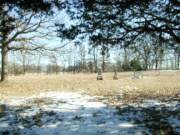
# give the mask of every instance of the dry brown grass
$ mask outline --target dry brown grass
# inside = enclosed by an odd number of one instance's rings
[[[89,94],[94,95],[108,95],[125,93],[127,95],[127,98],[135,98],[139,96],[147,97],[155,97],[174,96],[180,93],[180,71],[173,71],[169,72],[165,71],[161,71],[160,74],[156,71],[149,71],[144,73],[144,79],[132,79],[133,72],[118,73],[119,80],[113,80],[113,73],[107,73],[103,74],[105,79],[102,81],[96,81],[96,74],[69,74],[47,75],[43,75],[29,74],[22,76],[10,76],[8,83],[0,83],[0,99],[6,99],[10,98],[14,96],[30,96],[39,93],[43,91],[56,90],[67,90],[74,91],[83,90]]]

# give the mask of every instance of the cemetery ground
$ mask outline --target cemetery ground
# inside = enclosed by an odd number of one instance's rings
[[[167,135],[180,134],[180,71],[145,71],[143,74],[143,78],[137,79],[133,79],[133,72],[124,72],[118,73],[118,80],[113,80],[114,73],[103,73],[103,80],[96,81],[97,74],[84,73],[74,74],[70,73],[50,74],[28,74],[17,76],[9,76],[8,82],[0,83],[0,135],[9,134],[25,134],[29,135],[33,134],[66,135],[117,135],[121,134],[154,135]]]

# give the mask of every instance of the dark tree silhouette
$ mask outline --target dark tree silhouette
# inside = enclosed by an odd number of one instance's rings
[[[161,40],[165,42],[170,42],[168,43],[174,44],[174,42],[178,44],[180,43],[180,10],[180,2],[177,0],[163,0],[165,1],[157,0],[98,0],[68,0],[67,3],[66,10],[71,17],[75,22],[72,26],[67,28],[64,24],[56,24],[58,27],[58,32],[60,37],[71,39],[77,38],[81,35],[88,36],[91,41],[96,45],[115,45],[117,44],[128,45],[134,41],[140,36],[147,33],[153,33],[159,35]]]

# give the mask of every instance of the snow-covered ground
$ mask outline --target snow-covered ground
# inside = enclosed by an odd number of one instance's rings
[[[9,101],[2,101],[0,108],[0,135],[10,134],[11,135],[17,134],[30,135],[102,135],[142,135],[149,134],[147,135],[156,134],[180,134],[180,105],[178,101],[166,102],[162,102],[154,100],[145,100],[141,103],[126,104],[120,106],[114,107],[108,105],[101,101],[97,100],[97,97],[92,97],[80,92],[44,92],[39,95],[28,98],[14,98]]]

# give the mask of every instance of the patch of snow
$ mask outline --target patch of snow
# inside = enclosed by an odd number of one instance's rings
[[[129,123],[122,123],[118,125],[119,127],[124,128],[131,128],[136,126],[136,125]]]
[[[158,100],[144,100],[142,106],[145,107],[150,107],[157,106],[161,104]]]
[[[0,118],[0,134],[6,131],[10,132],[12,134],[19,132],[16,134],[30,135],[34,134],[39,135],[45,134],[52,135],[98,135],[102,134],[105,135],[120,135],[118,134],[138,135],[151,134],[148,129],[143,123],[138,124],[131,120],[137,119],[141,121],[143,120],[142,115],[142,110],[137,110],[135,114],[133,109],[144,108],[148,108],[160,106],[167,106],[178,109],[177,102],[169,103],[162,103],[157,100],[146,100],[141,104],[134,103],[130,109],[126,106],[120,106],[119,111],[115,108],[108,106],[102,102],[97,102],[96,97],[92,97],[80,92],[45,92],[38,95],[27,98],[23,98],[19,99],[17,97],[6,103],[7,108],[6,115]],[[177,126],[180,121],[175,117],[169,117],[168,121],[173,125]],[[40,103],[34,102],[36,98],[41,99]],[[29,106],[31,106],[26,108],[22,108],[24,107]],[[178,128],[175,129],[178,131]]]
[[[10,125],[9,124],[5,122],[1,122],[0,124],[0,128],[6,128]]]

